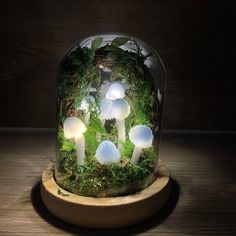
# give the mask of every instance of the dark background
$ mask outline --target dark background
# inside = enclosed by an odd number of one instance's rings
[[[45,0],[37,1],[8,0],[0,2],[0,56],[0,127],[55,127],[56,95],[56,77],[58,64],[68,48],[85,37],[101,32],[121,32],[135,36],[150,44],[159,53],[166,67],[168,76],[164,120],[163,125],[165,129],[218,130],[236,130],[235,92],[236,86],[234,85],[235,49],[233,39],[233,35],[235,16],[235,9],[229,1],[185,0],[174,1],[166,0],[147,0],[143,1],[127,0],[118,1],[98,0]]]

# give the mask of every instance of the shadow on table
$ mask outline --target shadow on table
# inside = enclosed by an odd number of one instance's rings
[[[70,233],[88,236],[93,235],[98,235],[102,234],[103,236],[114,235],[112,236],[120,235],[124,236],[127,235],[131,235],[141,233],[156,227],[166,220],[174,209],[178,201],[179,197],[180,188],[178,184],[175,180],[171,178],[171,188],[170,197],[167,202],[164,208],[159,212],[152,217],[138,224],[122,228],[111,229],[107,230],[103,229],[94,229],[84,228],[72,225],[64,222],[57,218],[49,212],[43,203],[40,192],[40,185],[39,181],[32,189],[31,194],[31,201],[34,208],[38,215],[46,221],[53,226]]]

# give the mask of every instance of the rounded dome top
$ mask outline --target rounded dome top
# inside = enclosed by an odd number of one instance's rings
[[[129,132],[129,137],[132,143],[136,146],[140,148],[147,148],[151,146],[152,145],[153,137],[152,130],[148,127],[144,125],[137,125],[133,127],[132,127]]]

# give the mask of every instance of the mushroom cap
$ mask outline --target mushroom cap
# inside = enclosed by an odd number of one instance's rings
[[[101,98],[100,105],[100,113],[99,115],[100,119],[105,120],[111,119],[113,118],[111,114],[111,113],[110,109],[111,111],[112,101],[109,99],[104,99],[106,98],[102,99]]]
[[[95,100],[93,96],[89,95],[86,96],[82,99],[81,104],[79,108],[80,109],[86,111],[88,111],[90,104],[96,103],[95,102]]]
[[[153,135],[152,130],[148,127],[144,125],[137,125],[133,127],[132,127],[129,132],[129,138],[134,145],[140,148],[147,148],[151,146],[153,141],[154,136]]]
[[[109,89],[111,86],[112,85],[115,83],[121,85],[123,88],[124,92],[128,89],[129,89],[130,86],[122,80],[122,78],[119,79],[121,80],[114,81],[112,82],[108,80],[103,81],[102,85],[101,86],[99,91],[100,95],[102,98],[106,98],[107,93]]]
[[[106,140],[107,141],[103,141],[98,147],[96,151],[96,152],[95,156],[99,163],[104,164],[109,164],[117,162],[120,160],[120,154],[118,150],[115,145],[111,142]]]
[[[119,119],[121,120],[126,118],[130,113],[130,107],[128,103],[125,99],[119,98],[115,100],[114,100],[112,105],[111,107],[111,111],[112,117],[116,118],[114,119]]]
[[[70,117],[66,118],[63,124],[64,135],[67,139],[80,137],[87,129],[85,125],[79,118],[75,117]]]
[[[114,100],[119,98],[123,98],[125,95],[125,90],[121,84],[119,83],[115,83],[117,82],[113,83],[112,83],[109,88],[106,94],[106,98],[109,99]]]

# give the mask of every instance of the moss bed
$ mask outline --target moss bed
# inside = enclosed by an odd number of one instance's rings
[[[144,63],[149,55],[142,55],[140,46],[135,40],[125,37],[120,37],[116,38],[109,44],[101,47],[103,39],[97,36],[92,43],[91,48],[84,47],[84,48],[79,47],[69,52],[62,62],[59,75],[58,106],[58,142],[60,150],[56,163],[55,178],[57,183],[63,188],[71,192],[85,196],[102,197],[108,197],[128,194],[145,188],[155,180],[154,167],[157,160],[157,155],[153,147],[144,150],[139,161],[138,165],[133,165],[130,161],[134,146],[127,136],[126,140],[122,145],[121,158],[119,162],[107,165],[103,165],[98,162],[95,157],[96,150],[100,143],[105,140],[110,140],[116,145],[118,141],[115,120],[106,121],[104,126],[99,118],[99,111],[97,108],[102,97],[100,90],[103,83],[102,74],[104,71],[100,68],[106,68],[111,71],[110,82],[117,81],[121,81],[129,85],[125,98],[129,104],[131,109],[130,115],[125,119],[126,135],[132,126],[142,124],[149,126],[154,133],[158,133],[158,109],[157,92],[154,88],[153,79],[148,68]],[[83,98],[88,94],[92,94],[96,102],[89,107],[91,114],[90,121],[85,134],[85,148],[86,156],[84,165],[78,167],[76,159],[76,152],[74,140],[69,140],[64,137],[62,124],[66,117],[75,116],[83,120],[86,114],[77,109],[80,105]],[[122,49],[121,46],[127,43],[131,43],[136,48],[135,52]]]
[[[98,162],[93,156],[86,157],[85,165],[77,167],[76,153],[71,153],[68,159],[68,154],[60,155],[62,165],[60,167],[64,169],[58,169],[56,172],[56,179],[58,184],[63,188],[71,192],[82,195],[86,196],[101,197],[108,197],[122,195],[135,192],[144,188],[150,184],[154,181],[156,176],[153,172],[154,164],[154,156],[148,152],[144,152],[138,165],[133,165],[127,158],[123,158],[117,163],[107,165],[103,165]]]

